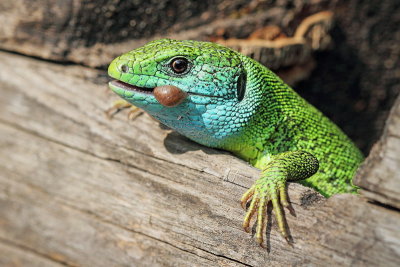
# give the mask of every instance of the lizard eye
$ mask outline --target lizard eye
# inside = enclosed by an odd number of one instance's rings
[[[185,58],[178,57],[180,58],[176,58],[171,61],[170,66],[174,73],[179,74],[181,74],[188,70],[188,60]]]

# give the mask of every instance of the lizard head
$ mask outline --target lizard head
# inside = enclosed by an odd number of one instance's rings
[[[220,147],[228,138],[238,134],[243,127],[248,121],[257,103],[257,95],[252,95],[247,89],[247,74],[245,70],[243,60],[244,56],[230,49],[214,43],[193,41],[182,41],[167,39],[161,39],[149,43],[144,46],[124,54],[113,60],[108,69],[109,75],[116,80],[109,83],[110,88],[118,95],[134,105],[141,108],[166,125],[195,141],[209,146]],[[184,92],[185,98],[176,105],[170,106],[163,105],[154,94],[155,88],[170,86]]]

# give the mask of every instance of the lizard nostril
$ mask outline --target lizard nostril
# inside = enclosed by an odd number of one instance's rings
[[[127,65],[123,64],[119,66],[121,67],[120,68],[123,73],[128,73],[129,69],[129,67]]]

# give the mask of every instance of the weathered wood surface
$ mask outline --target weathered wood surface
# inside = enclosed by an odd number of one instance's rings
[[[355,183],[363,189],[362,192],[367,197],[400,209],[400,95],[396,101],[391,111],[382,136],[378,143],[374,145],[368,158],[364,163],[363,167],[357,175]]]
[[[107,88],[104,72],[77,66],[63,66],[0,52],[0,265],[19,266],[219,266],[278,266],[299,265],[324,266],[328,264],[350,266],[400,266],[400,215],[397,211],[370,203],[361,196],[338,195],[326,200],[311,190],[296,184],[289,184],[289,195],[297,216],[286,214],[294,243],[293,247],[289,246],[277,232],[274,220],[270,223],[273,229],[266,234],[267,249],[258,247],[250,235],[240,229],[244,213],[240,207],[238,199],[257,177],[258,171],[242,161],[224,152],[202,147],[170,131],[161,129],[157,123],[144,114],[129,123],[124,114],[117,116],[110,122],[103,113],[113,99]]]
[[[246,37],[256,29],[266,25],[279,25],[291,32],[295,24],[309,15],[333,7],[338,0],[291,1],[287,0],[275,1],[219,0],[187,1],[177,1],[159,0],[155,3],[146,0],[128,1],[105,0],[99,1],[75,0],[56,1],[41,0],[1,0],[0,5],[0,24],[7,27],[0,27],[0,48],[21,53],[59,61],[72,61],[95,67],[107,65],[109,60],[127,51],[142,45],[150,40],[165,37],[183,39],[207,40],[223,29],[231,37],[242,38]]]

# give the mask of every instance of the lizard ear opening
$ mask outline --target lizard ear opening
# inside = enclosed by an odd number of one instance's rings
[[[246,87],[246,83],[247,77],[245,72],[242,72],[238,78],[237,85],[237,98],[239,102],[244,98]]]

